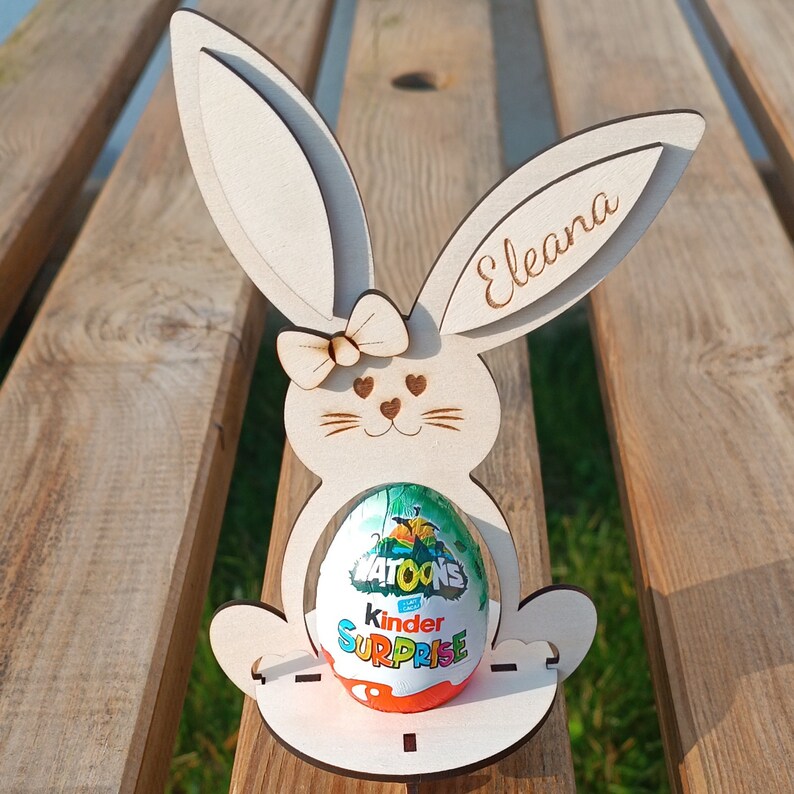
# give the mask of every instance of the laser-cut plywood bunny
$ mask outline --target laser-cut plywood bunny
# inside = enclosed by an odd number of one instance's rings
[[[178,11],[172,21],[173,66],[179,111],[191,164],[210,213],[236,258],[257,286],[297,327],[278,335],[278,355],[291,379],[285,406],[286,433],[297,456],[323,480],[297,518],[284,556],[282,578],[283,615],[263,604],[231,604],[217,612],[211,627],[211,643],[222,668],[245,693],[257,698],[263,718],[280,741],[314,763],[348,773],[384,779],[409,780],[474,768],[508,752],[535,730],[550,710],[557,684],[577,667],[592,641],[597,617],[590,599],[575,588],[549,587],[520,602],[518,562],[510,531],[497,504],[469,474],[490,452],[500,426],[499,394],[480,354],[529,332],[579,300],[617,265],[655,217],[683,172],[704,131],[703,119],[692,110],[657,113],[614,121],[575,135],[542,152],[496,186],[468,215],[441,252],[406,319],[385,296],[373,290],[373,262],[366,217],[353,176],[334,137],[306,97],[273,63],[228,31],[194,12]],[[313,687],[295,685],[295,674],[328,671],[302,600],[309,560],[323,530],[343,505],[371,488],[394,482],[413,482],[439,491],[469,516],[488,547],[498,571],[500,602],[492,605],[491,644],[469,687],[446,706],[419,714],[384,714],[357,706],[327,674]],[[490,664],[516,664],[515,676],[491,675]],[[416,752],[403,753],[403,733],[417,734]],[[481,726],[461,742],[460,725]]]

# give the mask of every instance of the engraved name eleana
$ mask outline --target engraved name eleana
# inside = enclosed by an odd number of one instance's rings
[[[523,287],[532,279],[541,275],[547,267],[552,265],[574,245],[578,234],[587,234],[605,223],[609,217],[617,212],[619,205],[619,197],[610,198],[602,191],[593,198],[588,218],[577,214],[561,232],[549,232],[539,247],[530,247],[526,251],[520,264],[513,241],[508,238],[504,238],[504,260],[499,261],[491,255],[484,255],[477,261],[477,273],[486,283],[485,299],[490,307],[497,309],[507,306],[514,297],[516,287]]]

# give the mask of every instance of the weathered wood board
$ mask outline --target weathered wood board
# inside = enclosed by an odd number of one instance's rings
[[[790,197],[794,197],[794,9],[788,0],[695,0],[695,4],[705,23],[730,75],[736,84],[758,128],[787,187]]]
[[[42,0],[0,49],[0,331],[1,335],[53,243],[127,97],[165,27],[177,0],[142,0],[132,3],[120,0],[76,0],[66,3],[55,0]]]
[[[646,0],[619,14],[569,0],[540,0],[539,8],[557,114],[562,134],[616,115],[656,108],[689,106],[700,109],[708,124],[703,143],[666,208],[623,265],[592,295],[592,322],[615,449],[672,785],[677,792],[793,790],[794,650],[792,602],[794,427],[794,331],[790,301],[794,291],[794,253],[676,5]]]
[[[488,4],[484,2],[416,4],[367,0],[358,5],[338,132],[359,184],[372,234],[378,288],[384,289],[407,312],[438,250],[472,204],[501,176],[499,135],[495,103],[495,79]],[[488,355],[488,363],[497,378],[503,402],[503,429],[494,452],[477,473],[504,510],[515,534],[524,577],[521,590],[526,593],[550,581],[525,341],[517,341]],[[232,782],[232,791],[293,790],[327,790],[333,792],[402,792],[402,786],[339,777],[307,765],[280,747],[265,729],[253,700],[245,703]],[[564,707],[560,698],[543,728],[529,744],[496,765],[473,775],[422,785],[427,791],[570,791],[574,788]],[[263,593],[264,601],[280,606],[278,567],[290,528],[314,481],[288,449],[285,455]],[[416,91],[392,87],[391,80],[418,71],[429,73],[438,90]]]
[[[77,785],[85,790],[152,792],[162,788],[170,760],[249,383],[264,316],[264,302],[228,252],[204,208],[184,151],[169,74],[164,78],[39,313],[0,391],[0,417],[5,439],[0,456],[0,652],[3,691],[0,700],[0,778],[4,791],[42,791]],[[328,5],[287,0],[262,5],[233,0],[216,0],[205,5],[221,22],[247,31],[305,83],[312,80],[325,34]]]

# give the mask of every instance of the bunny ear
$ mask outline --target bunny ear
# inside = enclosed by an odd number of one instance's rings
[[[674,111],[621,119],[579,133],[542,152],[496,186],[467,217],[441,252],[418,298],[417,306],[429,314],[442,334],[461,334],[471,338],[480,351],[501,345],[548,321],[589,292],[621,261],[656,216],[685,169],[704,131],[704,119],[694,111]]]
[[[267,58],[232,33],[198,13],[182,9],[173,14],[171,24],[173,70],[179,113],[189,158],[206,205],[230,249],[257,287],[295,324],[332,333],[352,309],[356,298],[374,283],[369,231],[359,192],[343,154],[327,125],[294,83]]]

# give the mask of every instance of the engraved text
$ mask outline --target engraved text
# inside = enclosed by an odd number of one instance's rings
[[[540,246],[528,248],[520,261],[514,245],[508,237],[504,239],[504,260],[500,261],[490,255],[484,255],[477,261],[477,273],[486,283],[485,297],[488,305],[495,309],[500,309],[508,305],[514,297],[515,289],[525,286],[532,279],[541,275],[547,267],[551,266],[574,245],[577,235],[590,233],[597,227],[603,225],[619,208],[619,197],[610,198],[602,191],[593,198],[588,218],[577,214],[561,232],[552,231],[545,236]]]

